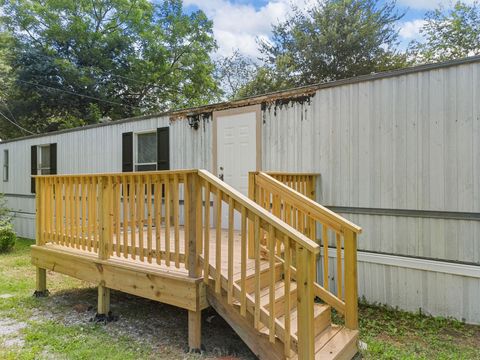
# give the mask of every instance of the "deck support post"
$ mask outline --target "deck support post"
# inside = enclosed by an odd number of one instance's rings
[[[98,287],[98,304],[97,313],[94,319],[98,322],[106,322],[112,320],[113,318],[110,311],[110,289],[105,286],[102,282]]]
[[[34,293],[35,298],[36,297],[45,297],[49,295],[49,291],[47,290],[46,281],[46,269],[37,267],[36,270],[36,289]]]
[[[201,310],[194,311],[188,310],[188,344],[190,352],[200,352],[202,347],[201,342]]]
[[[344,247],[345,281],[345,327],[354,330],[358,329],[358,294],[357,271],[357,234],[350,230],[345,232],[344,237],[345,242]]]
[[[202,274],[202,270],[199,259],[199,255],[202,250],[202,189],[199,183],[198,173],[188,174],[188,186],[187,190],[189,193],[189,220],[187,237],[188,235],[188,265],[189,277],[194,278],[199,278]],[[197,311],[188,310],[188,343],[190,352],[201,352],[201,311],[199,307],[199,294],[197,294]]]

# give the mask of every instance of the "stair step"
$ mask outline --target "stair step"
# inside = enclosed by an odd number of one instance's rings
[[[270,279],[270,267],[268,263],[264,263],[260,268],[260,288],[264,288],[269,285]],[[246,293],[250,293],[254,292],[255,288],[255,269],[249,269],[246,273]],[[283,268],[283,264],[279,263],[275,263],[275,279],[277,282],[281,280],[281,277]],[[242,282],[239,278],[236,281],[238,285]]]
[[[327,328],[331,323],[331,309],[330,305],[314,303],[314,327],[315,335],[319,334]],[[297,310],[296,303],[290,313],[291,329],[291,333],[297,337],[298,322],[297,321]],[[285,314],[278,318],[284,328],[285,324]]]
[[[349,330],[341,326],[331,324],[331,307],[325,304],[314,303],[315,359],[351,359],[357,352],[358,331]],[[278,346],[278,341],[282,341],[286,338],[285,331],[285,316],[284,312],[285,296],[285,284],[281,276],[282,264],[276,264],[275,286],[275,342]],[[257,331],[259,338],[269,338],[269,320],[270,286],[268,286],[270,279],[270,273],[268,264],[262,264],[261,275],[260,308],[261,307],[260,327]],[[297,286],[296,282],[292,280],[290,294],[291,298],[290,327],[292,356],[297,350],[297,304],[296,297]],[[250,276],[247,281],[247,313],[250,324],[253,328],[254,285],[254,272],[250,269],[246,273]],[[235,283],[235,296],[233,306],[236,312],[240,313],[240,298],[239,279]],[[226,290],[227,280],[222,273],[222,288]],[[298,358],[295,354],[292,359]]]
[[[352,359],[358,350],[357,344],[358,336],[358,331],[345,328],[341,326],[331,325],[315,338],[315,359],[323,359],[321,360],[329,359],[333,360],[342,359]]]

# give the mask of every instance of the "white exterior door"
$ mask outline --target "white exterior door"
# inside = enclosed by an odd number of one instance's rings
[[[257,170],[256,125],[257,112],[254,110],[238,114],[221,114],[216,115],[217,127],[217,175],[234,188],[248,197],[248,172]],[[222,206],[222,228],[227,228],[228,224],[228,206]],[[239,231],[241,222],[240,213],[234,212],[234,228]]]
[[[230,185],[244,194],[248,196],[248,172],[256,170],[257,149],[256,148],[256,111],[238,114],[221,116],[216,117],[217,121],[217,173],[219,177],[223,176],[223,180]]]

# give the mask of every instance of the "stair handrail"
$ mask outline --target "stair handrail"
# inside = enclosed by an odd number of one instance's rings
[[[276,335],[280,336],[284,344],[284,351],[287,358],[291,357],[291,348],[297,350],[299,359],[313,359],[315,350],[314,303],[314,286],[315,260],[320,251],[320,246],[296,229],[275,216],[247,197],[206,170],[198,170],[199,177],[206,194],[210,194],[213,188],[216,199],[217,217],[216,231],[222,229],[218,224],[222,201],[226,202],[229,216],[228,227],[228,269],[227,296],[231,305],[237,287],[241,308],[241,313],[246,314],[246,279],[247,248],[249,253],[248,259],[254,259],[255,265],[255,284],[253,304],[254,308],[254,327],[260,331],[260,322],[268,326],[270,342],[275,343]],[[275,282],[275,275],[278,264],[283,270],[285,305],[285,314],[290,314],[291,281],[296,280],[297,333],[290,333],[290,315],[285,317],[285,330],[278,332],[279,321],[276,317]],[[234,209],[241,213],[242,231],[241,259],[242,273],[239,287],[233,284],[233,217]],[[268,313],[263,312],[264,306],[260,304],[260,278],[261,266],[260,261],[268,262],[269,286],[269,305],[265,308]],[[215,290],[217,294],[221,293],[220,285],[221,281],[219,274],[221,270],[220,253],[216,245]],[[204,273],[204,281],[209,279],[209,255],[204,251],[204,265],[207,264]],[[197,190],[197,206],[201,210],[201,191]],[[290,265],[293,257],[296,257],[297,264],[296,269]],[[248,245],[246,240],[247,230],[247,218],[249,219],[248,234]],[[208,220],[209,210],[206,210],[204,218]],[[209,249],[208,240],[205,241],[204,248]],[[205,200],[205,206],[209,209],[209,200]],[[220,237],[221,233],[217,231],[216,240]],[[265,239],[266,245],[260,244]],[[202,238],[199,233],[198,239]]]
[[[271,213],[269,212],[234,188],[218,178],[206,170],[200,169],[198,171],[199,176],[224,192],[231,196],[250,211],[259,216],[269,224],[286,234],[297,243],[313,253],[317,255],[320,251],[320,246],[315,242],[297,230],[279,219],[272,217]]]
[[[362,228],[315,201],[289,187],[268,174],[260,171],[256,173],[257,175],[257,179],[265,182],[274,187],[286,197],[298,202],[302,208],[300,209],[321,222],[326,222],[333,227],[337,228],[342,232],[347,229],[359,234],[362,232]]]
[[[264,172],[258,171],[250,173],[250,186],[255,187],[250,192],[254,197],[255,201],[264,202],[264,206],[271,207],[272,212],[279,211],[280,204],[270,204],[270,200],[260,199],[255,189],[266,189],[280,198],[294,205],[302,213],[306,215],[309,220],[313,220],[313,224],[302,223],[303,229],[297,229],[309,234],[314,239],[316,238],[315,221],[319,222],[322,226],[323,253],[328,255],[323,257],[324,277],[328,279],[328,259],[329,255],[327,229],[332,229],[337,235],[337,268],[341,267],[341,259],[342,253],[339,238],[340,233],[344,238],[344,248],[343,252],[345,272],[345,289],[344,300],[342,300],[341,289],[339,296],[329,291],[327,279],[323,286],[316,282],[314,288],[314,294],[334,308],[341,314],[345,316],[345,326],[351,329],[358,329],[358,295],[357,272],[357,235],[362,232],[362,228],[288,186]]]

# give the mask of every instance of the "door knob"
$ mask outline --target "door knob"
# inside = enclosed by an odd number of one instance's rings
[[[219,171],[218,178],[223,181],[224,181],[224,176],[223,172],[224,168],[223,167],[219,167]]]

